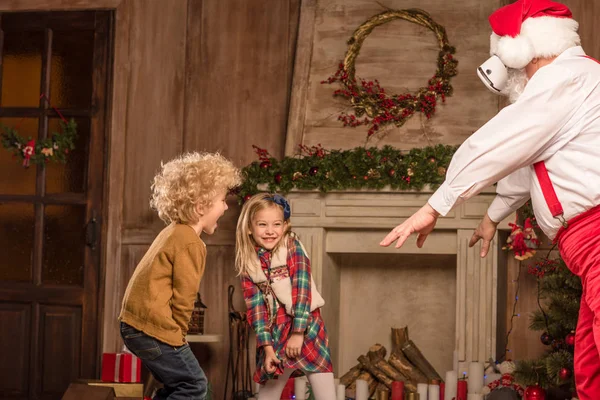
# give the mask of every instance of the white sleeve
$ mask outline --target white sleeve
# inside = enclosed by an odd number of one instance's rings
[[[455,206],[475,195],[485,188],[517,170],[530,165],[556,141],[560,138],[559,132],[585,100],[586,93],[581,86],[581,80],[568,69],[550,64],[538,70],[529,82],[517,102],[503,109],[462,144],[453,157],[448,170],[445,181],[431,197],[428,203],[441,214],[445,215]]]
[[[497,196],[490,205],[487,212],[491,220],[495,222],[500,222],[513,212],[526,203],[530,196],[530,167],[524,167],[507,176],[499,181],[496,188]]]

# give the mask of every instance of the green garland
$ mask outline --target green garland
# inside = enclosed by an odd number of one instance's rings
[[[260,159],[243,168],[242,172],[244,181],[238,192],[240,202],[244,202],[251,196],[266,188],[271,192],[287,193],[294,189],[327,191],[351,189],[365,189],[380,190],[387,186],[393,189],[409,189],[420,190],[426,185],[436,187],[444,181],[447,168],[457,147],[438,145],[433,147],[417,148],[404,152],[390,146],[366,148],[360,147],[349,150],[326,150],[319,146],[308,147],[301,146],[302,153],[295,157],[285,157],[280,160],[271,157],[266,150],[254,146]]]
[[[62,132],[60,133],[53,132],[50,137],[40,140],[35,140],[30,137],[27,139],[21,136],[15,128],[8,127],[0,124],[1,133],[0,134],[0,139],[4,148],[12,152],[15,157],[23,161],[23,166],[28,167],[30,163],[39,164],[44,164],[50,161],[66,163],[67,154],[75,148],[74,144],[77,136],[77,126],[74,120],[72,119],[67,122],[60,121]]]

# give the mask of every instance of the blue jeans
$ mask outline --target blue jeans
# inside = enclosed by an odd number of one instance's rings
[[[207,393],[207,379],[196,358],[187,343],[182,346],[176,347],[166,344],[136,329],[121,321],[121,335],[127,348],[141,360],[143,364],[164,387],[159,390],[153,400],[205,400]]]

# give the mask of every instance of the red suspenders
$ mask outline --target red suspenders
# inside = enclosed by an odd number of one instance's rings
[[[567,222],[563,216],[563,208],[557,196],[551,181],[546,167],[544,161],[534,163],[534,169],[542,190],[543,195],[553,217],[559,219],[563,227],[567,228]],[[582,57],[584,57],[594,61],[600,64],[600,61],[599,61],[587,55]]]

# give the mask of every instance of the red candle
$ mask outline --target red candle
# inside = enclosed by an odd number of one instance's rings
[[[393,381],[392,384],[391,400],[404,400],[404,382],[400,381]]]
[[[467,380],[463,379],[459,379],[457,383],[457,396],[456,400],[467,400]]]
[[[439,393],[440,395],[439,400],[444,400],[445,392],[445,383],[441,381],[439,387],[440,385]]]

